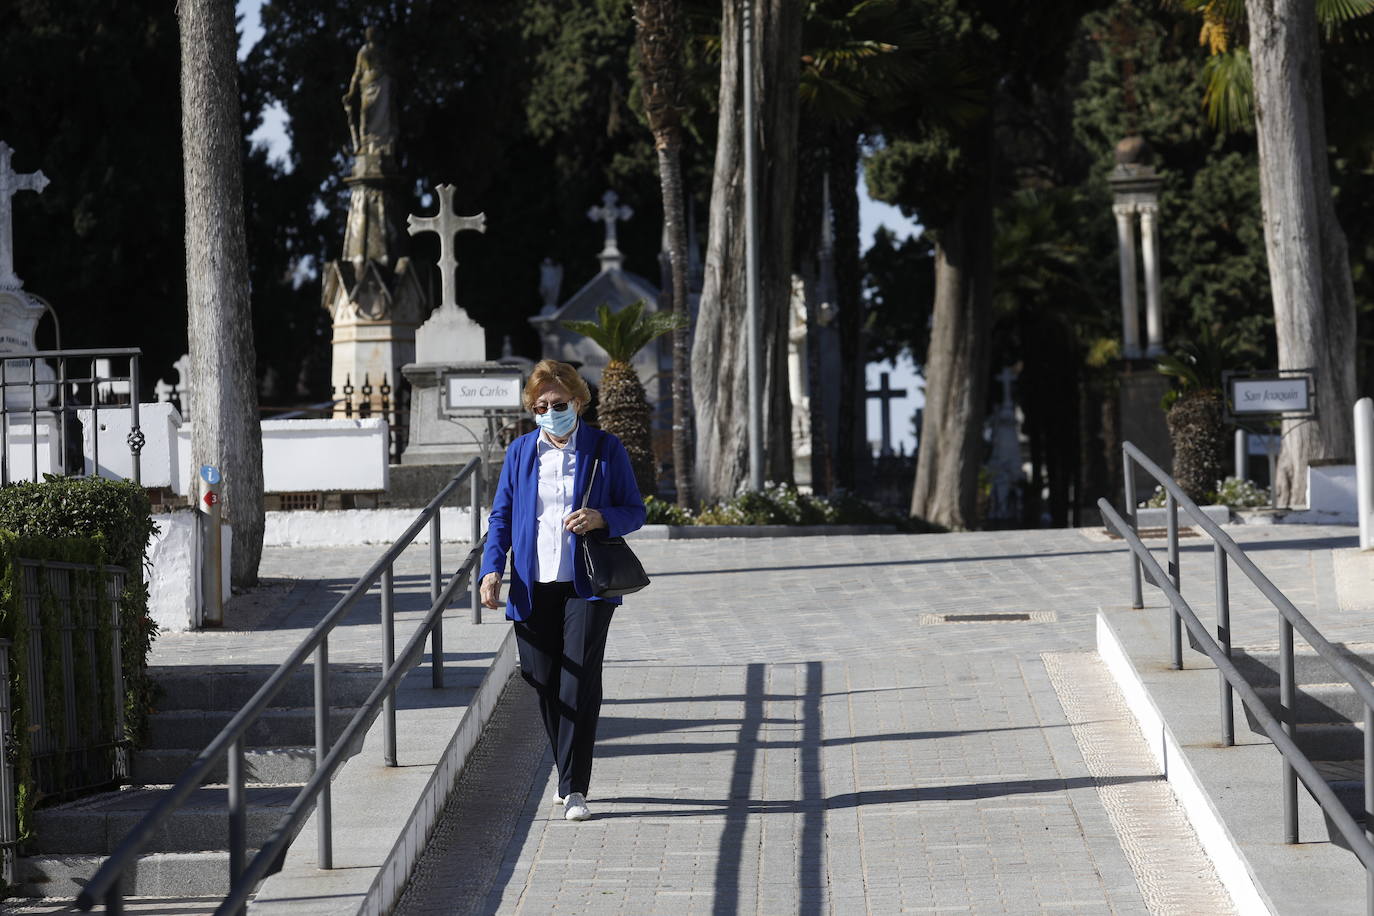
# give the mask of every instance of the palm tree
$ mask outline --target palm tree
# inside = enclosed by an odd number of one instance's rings
[[[667,311],[644,314],[645,303],[642,299],[613,314],[604,303],[597,309],[597,322],[581,320],[560,322],[564,328],[590,338],[608,354],[609,362],[602,374],[597,412],[601,428],[619,438],[629,454],[641,494],[648,496],[657,493],[657,477],[649,430],[650,408],[637,372],[631,364],[634,355],[655,338],[684,327],[688,320],[684,315]]]
[[[693,468],[694,463],[690,403],[690,320],[687,299],[687,246],[684,197],[681,172],[682,124],[685,79],[683,53],[686,32],[680,0],[634,0],[643,105],[655,140],[671,274],[668,292],[672,311],[682,319],[672,341],[673,458],[677,505],[691,509],[694,503]]]

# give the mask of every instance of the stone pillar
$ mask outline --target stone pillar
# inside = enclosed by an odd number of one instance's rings
[[[1130,204],[1115,204],[1112,209],[1116,216],[1118,234],[1123,342],[1123,355],[1129,359],[1139,358],[1141,354],[1139,339],[1137,283],[1133,208]]]
[[[1160,289],[1159,243],[1156,222],[1158,206],[1154,200],[1141,201],[1137,206],[1141,223],[1141,239],[1144,267],[1146,298],[1147,343],[1145,355],[1151,359],[1164,354],[1162,307]]]

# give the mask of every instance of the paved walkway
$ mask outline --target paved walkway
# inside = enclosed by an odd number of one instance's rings
[[[858,913],[1227,912],[1230,906],[1133,727],[1125,724],[1114,687],[1092,652],[1096,609],[1126,603],[1126,561],[1119,543],[1080,530],[942,535],[639,543],[638,548],[655,583],[618,612],[608,648],[606,696],[588,823],[568,824],[551,800],[555,785],[528,691],[517,683],[447,812],[398,913]],[[1374,635],[1370,623],[1342,617],[1328,599],[1329,548],[1354,546],[1350,529],[1233,528],[1259,564],[1294,601],[1342,638]],[[1195,541],[1183,553],[1185,595],[1210,588],[1211,548]],[[1236,589],[1236,629],[1259,624],[1249,592]],[[980,622],[948,622],[947,614],[1018,616]]]
[[[517,680],[500,704],[399,908],[399,913],[1043,913],[1225,913],[1229,905],[1093,653],[1095,611],[1127,602],[1124,549],[1098,532],[1063,531],[637,542],[654,584],[618,611],[608,647],[605,703],[588,823],[568,824],[551,802],[555,784],[530,691]],[[238,630],[163,636],[154,648],[154,664],[275,664],[380,551],[372,548],[265,551],[261,575],[276,582],[236,608]],[[1231,531],[1295,603],[1337,639],[1374,641],[1369,615],[1341,615],[1332,597],[1330,549],[1356,543],[1350,528],[1238,527]],[[477,665],[506,630],[495,613],[473,628],[464,609],[452,612],[445,655]],[[1237,586],[1232,604],[1238,645],[1271,643],[1275,634],[1254,591]],[[1210,547],[1194,540],[1183,552],[1184,592],[1206,609],[1212,562]],[[335,661],[376,662],[375,628],[344,627],[331,649]],[[424,603],[426,553],[413,549],[396,572],[413,596],[402,602],[401,624]],[[356,613],[358,623],[375,619],[375,597]],[[451,568],[466,551],[446,547]],[[966,616],[1013,616],[969,622]]]

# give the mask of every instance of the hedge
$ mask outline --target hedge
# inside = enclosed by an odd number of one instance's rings
[[[23,634],[15,630],[18,597],[15,557],[106,563],[126,569],[125,586],[121,596],[121,647],[125,692],[125,738],[135,747],[142,743],[148,715],[156,698],[156,686],[147,673],[147,658],[158,628],[148,615],[148,593],[143,574],[149,538],[156,532],[146,491],[130,481],[111,481],[99,477],[66,478],[50,476],[38,483],[24,482],[0,487],[0,531],[13,533],[3,544],[5,564],[1,614],[6,621],[4,636],[18,640]],[[10,658],[17,660],[21,655],[17,641]],[[17,677],[21,662],[12,666],[11,677]],[[79,546],[70,539],[85,539],[87,546]],[[16,693],[16,706],[24,701]]]

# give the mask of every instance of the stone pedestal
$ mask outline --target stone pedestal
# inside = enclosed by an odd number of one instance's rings
[[[1122,440],[1132,442],[1165,471],[1171,472],[1173,454],[1164,411],[1161,407],[1161,401],[1170,388],[1170,380],[1157,371],[1153,362],[1143,361],[1123,364],[1120,377],[1119,400],[1120,433]],[[1135,476],[1137,502],[1148,499],[1155,489],[1156,483],[1153,478],[1137,469]]]
[[[456,305],[444,305],[437,309],[415,334],[416,361],[403,367],[404,376],[411,384],[411,415],[408,447],[402,457],[402,464],[462,464],[480,453],[481,445],[487,436],[487,421],[483,419],[454,420],[443,415],[440,379],[444,372],[455,370],[476,370],[498,365],[485,361],[485,336],[483,328]]]

